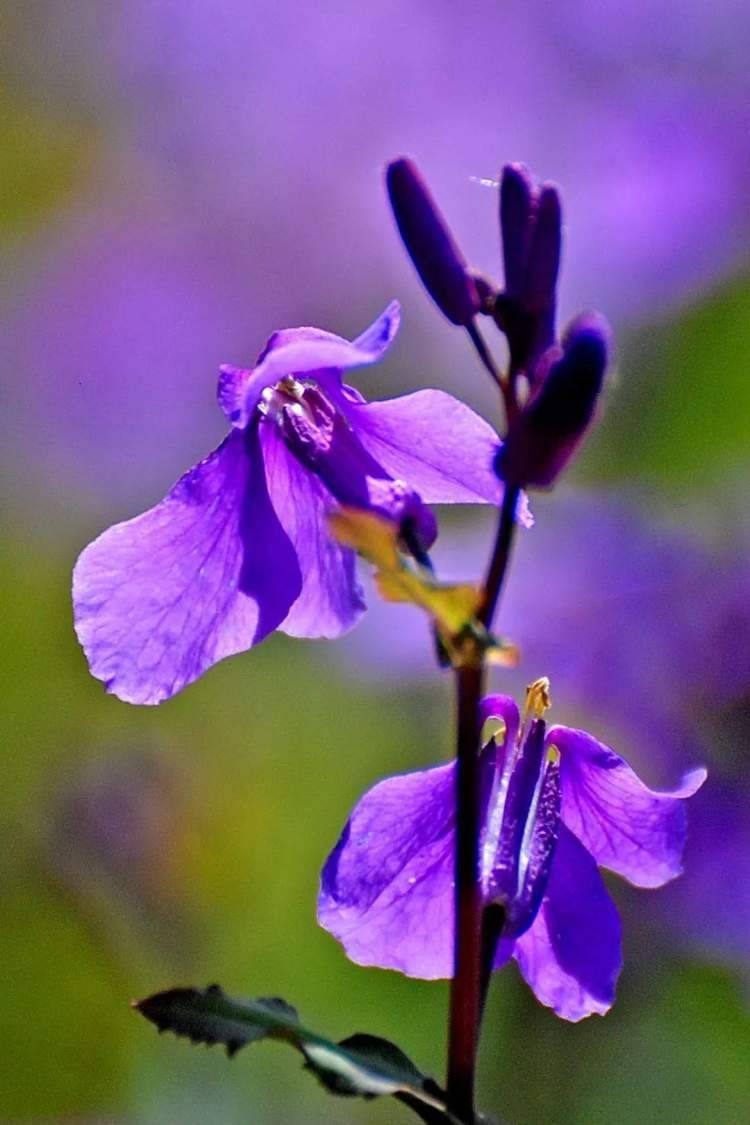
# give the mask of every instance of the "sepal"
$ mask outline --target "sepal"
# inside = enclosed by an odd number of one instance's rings
[[[379,592],[386,601],[414,604],[425,610],[433,620],[439,640],[439,650],[447,662],[456,667],[477,662],[483,655],[491,663],[513,668],[518,661],[518,650],[512,643],[492,635],[478,619],[482,596],[480,589],[472,584],[439,582],[425,565],[414,564],[401,548],[398,525],[374,514],[350,508],[344,508],[328,516],[332,533],[339,542],[354,549],[375,567],[375,581]]]

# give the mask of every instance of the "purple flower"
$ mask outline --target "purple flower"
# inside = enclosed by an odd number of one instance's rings
[[[76,629],[94,675],[123,701],[154,704],[170,697],[220,659],[252,647],[278,627],[291,636],[335,637],[352,627],[365,608],[352,550],[335,543],[327,528],[327,512],[337,503],[368,509],[398,521],[405,542],[420,552],[430,546],[436,535],[435,519],[424,503],[498,502],[502,492],[490,465],[498,440],[491,427],[460,402],[439,390],[427,390],[370,405],[341,379],[346,368],[373,363],[387,350],[398,328],[399,307],[395,302],[354,343],[316,328],[285,329],[272,335],[253,370],[222,367],[217,397],[233,428],[220,446],[180,478],[162,502],[138,517],[110,528],[82,552],[75,569],[73,587]]]
[[[583,731],[558,726],[548,729],[542,716],[548,704],[546,679],[531,686],[523,721],[514,700],[502,695],[485,698],[481,715],[496,731],[482,750],[484,823],[480,844],[480,878],[486,905],[501,904],[505,918],[493,966],[499,969],[512,956],[539,1000],[572,1022],[611,1008],[622,961],[619,918],[596,866],[607,867],[638,887],[658,887],[679,875],[686,830],[683,800],[693,794],[705,780],[705,770],[694,770],[669,794],[648,789],[621,757]],[[318,915],[320,923],[342,942],[350,958],[358,963],[394,969],[414,977],[433,979],[452,975],[453,931],[454,762],[440,767],[385,779],[368,792],[357,805],[323,870]]]

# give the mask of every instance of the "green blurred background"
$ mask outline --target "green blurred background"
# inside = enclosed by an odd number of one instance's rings
[[[494,193],[471,182],[518,158],[561,184],[569,214],[562,311],[597,303],[612,319],[621,345],[604,421],[572,475],[584,496],[634,496],[647,516],[690,531],[708,551],[746,561],[745,499],[750,438],[749,90],[741,51],[749,15],[741,3],[689,4],[679,17],[667,5],[507,4],[324,5],[215,3],[8,3],[2,8],[0,105],[4,364],[3,709],[0,1004],[5,1042],[0,1070],[0,1117],[5,1121],[291,1123],[407,1120],[400,1107],[333,1100],[317,1089],[290,1053],[262,1044],[233,1060],[156,1034],[130,1011],[128,1001],[170,984],[219,982],[237,995],[279,994],[298,1006],[308,1024],[336,1037],[361,1029],[393,1038],[426,1070],[442,1071],[447,987],[353,966],[314,920],[318,871],[357,796],[385,773],[429,764],[451,753],[450,700],[445,679],[378,671],[389,646],[351,671],[358,651],[274,636],[256,651],[224,662],[168,705],[138,710],[107,696],[89,674],[71,628],[70,571],[78,551],[107,524],[142,511],[222,433],[213,381],[221,362],[250,363],[273,328],[314,322],[347,335],[359,330],[396,294],[405,306],[401,341],[391,361],[361,381],[371,396],[435,384],[462,395],[491,418],[492,397],[459,334],[438,320],[402,257],[382,195],[381,164],[402,150],[420,159],[475,261],[498,273]],[[696,908],[716,942],[690,936],[675,904],[666,917],[642,910],[642,897],[612,886],[625,915],[626,966],[613,1012],[573,1027],[537,1005],[511,967],[494,980],[481,1056],[481,1103],[513,1123],[705,1123],[750,1121],[749,911],[744,912],[726,953],[710,892]],[[700,700],[704,755],[734,787],[740,827],[732,844],[738,900],[750,877],[750,829],[745,828],[748,681],[716,712]],[[747,625],[740,616],[716,661],[747,662]],[[694,608],[667,591],[653,634]],[[574,717],[607,730],[607,704],[595,698]],[[675,781],[676,758],[641,764],[651,779]],[[446,524],[468,538],[469,520],[449,517]],[[661,682],[663,669],[644,667],[644,684]],[[714,595],[710,586],[697,592],[703,613]],[[638,760],[637,737],[617,748]]]

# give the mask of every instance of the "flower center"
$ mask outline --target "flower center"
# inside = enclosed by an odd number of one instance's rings
[[[482,847],[482,863],[484,892],[487,903],[500,903],[505,913],[503,932],[506,936],[520,936],[532,924],[543,898],[557,839],[560,811],[560,758],[558,748],[546,745],[546,724],[543,717],[550,705],[548,679],[536,680],[528,689],[522,724],[515,742],[502,748],[502,766],[496,771],[488,806],[487,822]]]
[[[303,412],[305,405],[305,392],[307,387],[313,386],[313,384],[304,384],[290,375],[285,377],[275,385],[267,387],[263,390],[257,409],[263,418],[267,418],[278,423],[284,410],[298,406]]]
[[[275,385],[264,390],[258,408],[262,423],[274,423],[286,447],[296,460],[320,480],[332,498],[340,505],[377,513],[397,522],[406,541],[413,539],[416,550],[428,550],[438,533],[434,517],[418,496],[404,481],[393,478],[367,450],[343,410],[328,398],[316,383],[300,381],[288,375]]]

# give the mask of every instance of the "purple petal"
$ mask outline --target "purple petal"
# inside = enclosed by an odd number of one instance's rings
[[[219,403],[233,425],[242,429],[246,426],[265,388],[276,383],[288,375],[308,375],[314,372],[316,381],[326,388],[329,384],[334,393],[340,388],[340,372],[347,368],[371,364],[380,359],[395,337],[400,321],[399,302],[393,301],[377,320],[353,342],[312,326],[280,330],[272,335],[260,355],[254,369],[242,369],[228,365],[222,366],[217,393]]]
[[[686,816],[682,801],[696,792],[705,780],[706,771],[699,768],[686,774],[678,788],[670,792],[656,792],[646,786],[623,759],[585,732],[557,726],[549,731],[546,741],[557,746],[561,753],[563,796],[562,819],[599,863],[640,887],[658,887],[679,875],[686,833]]]
[[[430,980],[453,975],[453,823],[454,763],[392,778],[380,782],[359,801],[323,869],[317,920],[343,944],[349,958],[359,964],[394,969],[411,976]]]
[[[483,817],[485,825],[480,848],[482,889],[486,900],[503,904],[505,911],[503,933],[509,937],[517,937],[531,926],[544,896],[557,839],[560,810],[560,781],[559,754],[549,754],[545,741],[543,722],[534,719],[528,727],[520,750],[515,750],[520,716],[514,700],[504,696],[487,696],[479,704],[482,723],[493,717],[503,719],[506,728],[485,749],[482,759],[490,759],[483,781],[485,794]]]
[[[365,609],[364,597],[357,579],[355,553],[334,541],[327,525],[327,515],[332,503],[327,490],[315,476],[298,463],[285,446],[274,426],[262,425],[261,442],[270,497],[281,525],[294,546],[301,573],[301,591],[278,628],[290,635],[300,637],[337,637],[352,627]]]
[[[382,314],[352,342],[352,346],[356,348],[358,352],[363,353],[370,357],[366,362],[370,363],[378,361],[392,343],[400,325],[400,303],[394,299],[386,308]],[[345,366],[353,366],[358,364],[348,364]]]
[[[488,898],[504,903],[508,914],[513,913],[514,900],[518,889],[521,844],[525,831],[532,801],[543,767],[544,753],[544,725],[539,721],[534,721],[524,739],[523,746],[518,754],[514,753],[513,744],[504,740],[505,753],[498,755],[495,790],[491,797],[487,820],[488,826],[483,844],[482,876]],[[506,918],[506,929],[508,922],[515,922],[515,918]]]
[[[256,441],[248,446],[244,435],[233,431],[213,453],[183,476],[162,502],[138,517],[110,528],[83,551],[74,570],[73,593],[77,635],[87,655],[92,674],[106,683],[108,690],[127,702],[155,704],[171,696],[219,660],[250,647],[281,622],[301,588],[295,554],[270,505]]]
[[[514,746],[519,728],[520,718],[516,701],[510,697],[497,694],[485,696],[480,703],[479,712],[482,729],[489,720],[502,720],[505,728],[492,735],[492,741],[488,741],[482,753],[483,771],[483,785],[482,816],[484,827],[480,843],[480,873],[483,889],[485,893],[493,877],[503,824],[504,801],[498,792],[503,785],[507,785],[503,767],[509,750]]]
[[[533,926],[516,943],[514,954],[522,974],[541,1003],[552,1008],[560,1017],[574,1022],[594,1013],[604,1015],[614,1003],[616,981],[622,966],[620,921],[593,859],[577,839],[561,825],[560,832],[545,899]]]
[[[349,404],[347,413],[362,442],[391,475],[407,482],[426,503],[501,503],[502,487],[491,466],[501,443],[493,429],[467,406],[445,392],[430,389],[393,399],[365,404]],[[528,525],[529,515],[522,509],[521,521]]]
[[[498,694],[486,695],[481,701],[479,709],[482,726],[490,719],[502,719],[506,728],[501,741],[505,745],[510,745],[515,741],[518,730],[520,719],[518,707],[514,699],[509,696]]]
[[[238,587],[243,594],[255,599],[259,607],[259,618],[253,644],[258,643],[281,624],[304,589],[304,575],[295,545],[283,527],[271,498],[269,476],[264,460],[257,426],[244,435],[250,463],[250,486],[247,491],[242,513],[241,528],[245,549]]]
[[[423,551],[431,547],[437,537],[437,525],[433,513],[403,481],[394,481],[386,471],[364,447],[342,411],[336,408],[317,387],[306,387],[302,393],[302,401],[281,407],[275,420],[284,444],[299,464],[317,477],[338,504],[377,513],[401,525],[410,525],[414,536]]]

